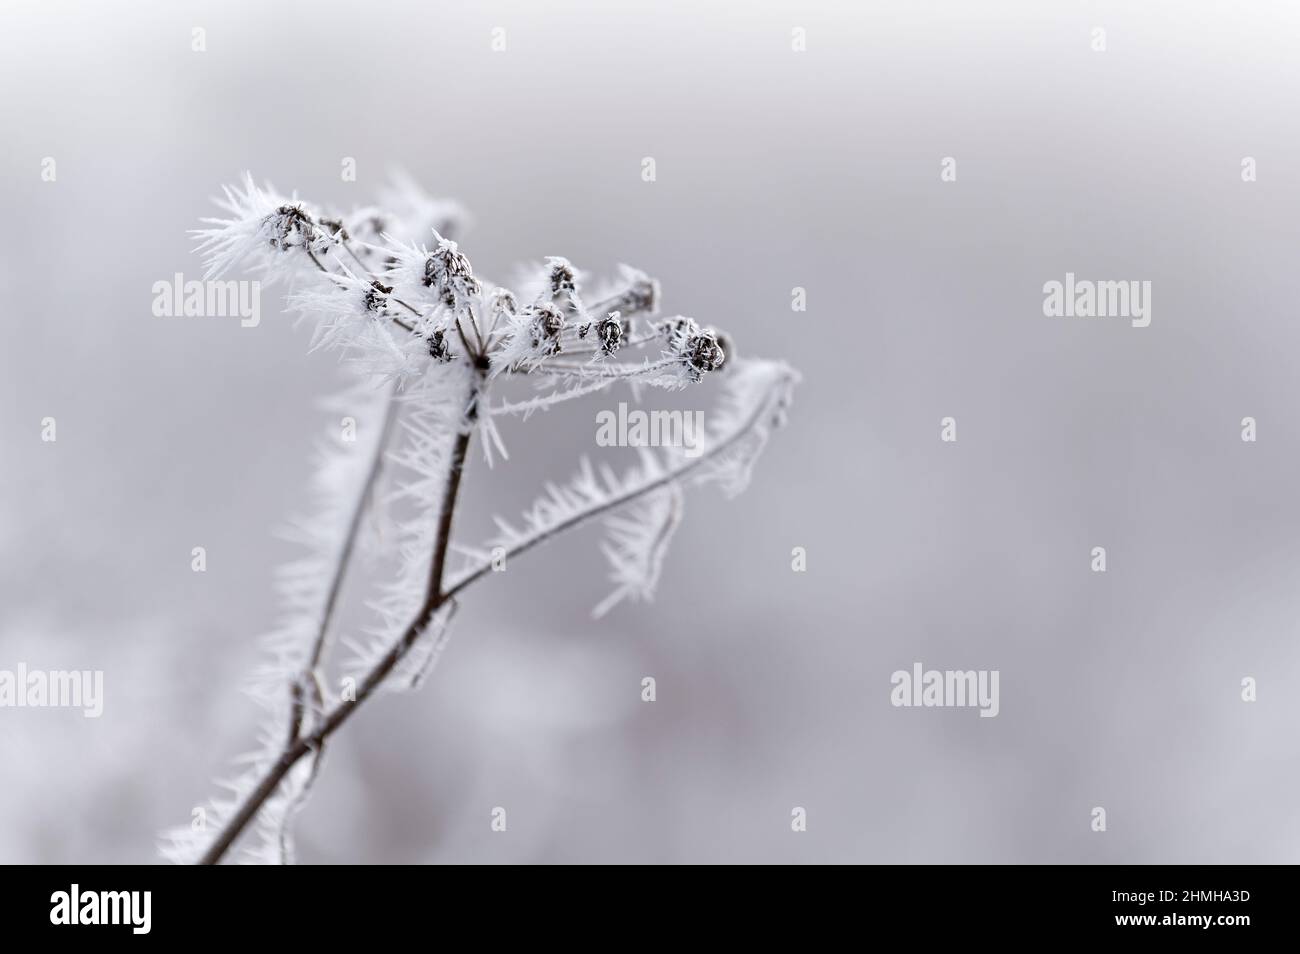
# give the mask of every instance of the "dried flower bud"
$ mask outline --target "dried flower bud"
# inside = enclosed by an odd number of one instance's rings
[[[444,330],[437,330],[432,333],[428,340],[428,345],[430,357],[437,361],[445,363],[452,361],[452,355],[446,342],[446,336]]]
[[[440,238],[438,245],[425,262],[423,285],[431,288],[443,304],[449,307],[455,307],[459,300],[479,293],[481,289],[479,282],[474,276],[470,262],[459,250],[456,243]]]

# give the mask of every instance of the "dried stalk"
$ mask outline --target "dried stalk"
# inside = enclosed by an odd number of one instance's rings
[[[200,231],[211,277],[253,257],[265,266],[292,269],[298,261],[327,288],[296,297],[296,310],[320,313],[316,343],[359,353],[361,369],[393,379],[375,452],[354,504],[339,501],[337,513],[349,512],[312,637],[290,680],[289,732],[268,751],[268,763],[237,786],[237,802],[197,861],[218,864],[253,823],[304,757],[313,760],[304,785],[289,797],[275,835],[281,860],[291,860],[289,827],[319,772],[326,742],[410,658],[432,626],[444,633],[457,596],[494,567],[481,553],[456,575],[447,572],[453,525],[473,432],[483,431],[487,456],[504,449],[492,420],[496,414],[528,413],[623,382],[672,390],[689,386],[723,365],[729,345],[721,335],[682,316],[635,330],[631,318],[656,313],[659,285],[643,273],[623,268],[619,289],[589,310],[582,302],[576,270],[564,259],[548,258],[541,295],[521,308],[512,292],[481,282],[455,244],[438,236],[434,251],[383,233],[383,245],[355,244],[341,221],[328,220],[299,202],[257,188],[249,177],[243,189],[227,190],[224,205],[234,218],[207,220],[216,227]],[[797,374],[779,363],[747,362],[732,370],[719,426],[696,457],[668,453],[666,462],[648,453],[625,479],[604,470],[599,480],[586,463],[571,485],[554,487],[527,512],[522,532],[502,522],[498,548],[510,560],[567,531],[625,508],[611,522],[614,593],[599,605],[600,613],[628,595],[644,599],[653,594],[664,550],[681,516],[681,488],[714,479],[733,493],[742,488],[772,426],[779,422]],[[418,480],[404,491],[437,499],[437,511],[402,551],[420,560],[429,545],[427,576],[420,562],[407,562],[394,589],[400,600],[385,610],[388,639],[365,661],[355,693],[327,706],[323,672],[337,608],[363,521],[396,427],[399,388],[414,376],[465,396],[451,431],[440,425],[411,426],[413,445],[392,459],[415,469]],[[485,398],[489,384],[498,375],[530,375],[551,393],[529,400],[490,406]],[[660,355],[638,361],[616,361],[614,352],[659,343]],[[383,274],[373,274],[362,255],[383,261]],[[440,641],[420,666],[421,676],[435,660]],[[468,383],[461,390],[448,366],[458,367]],[[447,346],[453,330],[462,350],[456,354]],[[444,474],[440,468],[445,441],[451,441]],[[436,406],[450,400],[447,393],[435,390]],[[341,249],[358,267],[352,271],[338,254]],[[428,197],[410,205],[429,211]],[[558,354],[590,361],[553,360]]]

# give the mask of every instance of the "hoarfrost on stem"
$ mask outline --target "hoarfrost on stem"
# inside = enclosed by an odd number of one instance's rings
[[[731,496],[743,490],[772,431],[783,422],[799,375],[783,362],[736,358],[727,336],[686,316],[659,317],[660,283],[628,265],[586,295],[586,276],[564,257],[552,256],[523,273],[513,290],[478,276],[458,240],[468,219],[458,204],[430,197],[408,179],[399,179],[381,195],[381,205],[338,214],[279,193],[247,176],[216,200],[225,216],[210,218],[194,233],[210,279],[241,267],[290,284],[287,308],[312,327],[311,350],[334,351],[357,379],[331,406],[360,415],[365,441],[322,440],[305,512],[288,531],[306,554],[278,574],[282,618],[266,640],[267,660],[255,673],[249,691],[267,713],[256,749],[242,760],[243,768],[206,807],[207,826],[178,828],[164,836],[163,855],[178,862],[292,861],[292,821],[318,773],[327,741],[370,697],[419,685],[437,661],[462,591],[490,573],[493,553],[515,557],[574,527],[603,519],[612,590],[593,610],[600,617],[625,599],[652,599],[690,488],[712,483]],[[721,392],[702,441],[687,457],[680,448],[645,449],[624,474],[582,459],[569,482],[549,485],[516,525],[497,518],[498,534],[479,547],[453,543],[451,537],[469,446],[477,434],[487,463],[508,457],[496,419],[523,416],[627,383],[635,400],[645,387],[677,390],[721,378]],[[389,527],[382,544],[397,569],[367,596],[374,620],[360,639],[335,639],[334,612],[368,523]],[[491,390],[508,379],[526,380],[537,390],[532,398],[492,401]],[[340,665],[348,691],[333,695],[325,673],[337,641],[347,652]]]

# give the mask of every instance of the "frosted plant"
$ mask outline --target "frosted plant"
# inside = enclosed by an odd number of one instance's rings
[[[684,316],[659,318],[659,283],[628,266],[596,293],[584,292],[584,276],[562,257],[547,258],[508,289],[478,276],[456,241],[467,220],[459,206],[430,198],[406,180],[383,195],[384,206],[338,215],[256,185],[250,175],[217,202],[226,214],[196,231],[209,279],[242,267],[289,283],[288,308],[312,326],[312,348],[336,351],[358,380],[331,404],[358,418],[355,445],[322,439],[307,512],[293,522],[288,533],[307,552],[278,579],[282,615],[250,690],[268,714],[256,750],[242,760],[243,768],[204,809],[206,825],[181,827],[165,835],[162,852],[174,861],[213,863],[232,857],[255,862],[290,862],[292,817],[308,795],[328,740],[362,705],[382,692],[417,686],[437,662],[459,597],[501,561],[521,555],[566,530],[603,519],[613,590],[594,610],[600,616],[623,600],[652,598],[671,537],[682,519],[686,489],[713,482],[728,496],[742,491],[772,430],[783,422],[798,375],[782,362],[738,358],[726,337]],[[647,387],[678,390],[717,377],[721,392],[698,446],[641,451],[636,465],[621,473],[582,460],[568,482],[550,485],[515,523],[497,519],[497,535],[475,547],[452,542],[452,527],[470,444],[477,437],[488,465],[508,455],[495,422],[507,416],[521,417],[626,383],[636,399]],[[367,600],[374,619],[362,640],[336,638],[334,615],[355,557],[377,524],[383,553],[396,568]],[[510,378],[534,384],[534,396],[511,400],[498,394]],[[325,674],[332,653],[348,687],[335,697]]]

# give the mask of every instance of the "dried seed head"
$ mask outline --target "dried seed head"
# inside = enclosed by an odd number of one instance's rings
[[[685,358],[690,367],[700,375],[716,370],[722,366],[726,356],[718,341],[716,333],[711,330],[705,330],[690,338],[686,343]]]
[[[550,291],[553,298],[557,298],[575,292],[577,287],[577,277],[576,272],[569,261],[561,257],[551,257],[546,260],[549,267],[549,275]]]
[[[531,336],[531,345],[534,352],[549,356],[557,354],[561,351],[559,336],[565,324],[563,314],[553,303],[542,302],[528,307],[523,314],[529,321],[529,332]]]
[[[564,326],[564,318],[562,314],[554,305],[544,303],[535,307],[534,329],[545,338],[557,337]]]
[[[437,361],[445,363],[452,361],[452,356],[447,344],[444,330],[437,330],[432,333],[428,340],[428,345],[430,357]]]
[[[364,300],[365,307],[368,311],[377,315],[383,313],[387,306],[389,297],[393,291],[393,287],[383,285],[377,280],[372,280],[365,293]]]
[[[720,343],[717,332],[711,329],[701,329],[696,321],[688,317],[678,316],[661,322],[658,327],[667,339],[667,353],[680,359],[684,365],[686,377],[693,382],[699,382],[704,374],[721,368],[726,359],[726,353]]]
[[[606,308],[630,315],[655,313],[659,308],[660,290],[659,283],[643,273],[628,269],[631,274],[631,279],[627,287],[603,304]]]
[[[670,349],[677,353],[683,353],[686,343],[700,331],[699,325],[694,319],[684,316],[678,316],[661,321],[657,326],[662,334],[667,338]]]
[[[611,355],[620,349],[624,333],[624,324],[621,319],[618,312],[612,312],[595,324],[596,333],[601,343],[601,352],[607,355]]]
[[[263,220],[263,227],[268,235],[270,245],[280,251],[286,251],[295,247],[311,249],[319,244],[324,237],[309,213],[299,205],[282,205]]]
[[[493,350],[490,365],[494,374],[510,371],[530,372],[545,359],[562,351],[561,336],[566,324],[562,309],[553,302],[542,301],[522,307],[508,318],[508,333]]]
[[[513,293],[506,289],[497,287],[491,293],[490,309],[493,315],[514,315],[518,310],[517,300]]]
[[[665,328],[670,336],[680,333],[694,334],[698,332],[698,325],[692,317],[681,316],[665,320],[660,327]]]
[[[657,281],[646,276],[643,280],[639,280],[629,287],[627,294],[629,305],[629,311],[652,313],[658,309],[660,296],[660,287]]]
[[[431,288],[442,303],[448,307],[455,307],[459,300],[479,293],[481,289],[479,282],[474,276],[470,262],[458,249],[457,243],[440,238],[438,245],[425,262],[423,285]]]

